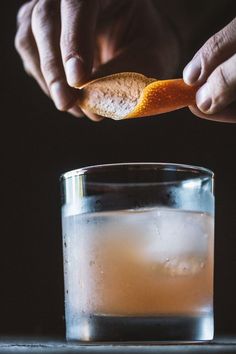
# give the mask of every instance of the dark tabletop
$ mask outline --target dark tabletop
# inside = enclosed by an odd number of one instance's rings
[[[7,338],[0,340],[0,353],[51,353],[59,354],[62,353],[80,353],[93,354],[97,353],[112,354],[120,354],[118,353],[127,354],[137,354],[141,353],[152,354],[156,353],[161,354],[173,354],[171,353],[179,354],[190,353],[195,354],[199,353],[204,354],[218,353],[223,354],[232,353],[236,354],[236,337],[232,338],[220,338],[216,339],[212,342],[208,343],[182,344],[116,344],[110,343],[112,344],[68,344],[62,341],[56,340],[13,338]]]

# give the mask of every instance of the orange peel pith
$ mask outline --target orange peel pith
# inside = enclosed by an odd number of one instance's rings
[[[81,94],[78,103],[81,108],[96,114],[117,120],[155,115],[171,111],[195,104],[196,88],[186,85],[182,79],[166,80],[158,80],[136,73],[128,72],[110,75],[87,83],[81,87]]]

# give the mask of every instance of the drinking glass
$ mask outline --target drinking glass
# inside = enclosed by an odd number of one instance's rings
[[[213,173],[206,168],[176,164],[154,163],[129,163],[87,167],[65,173],[61,178],[62,194],[62,218],[64,263],[66,336],[69,341],[187,341],[212,340],[213,336],[213,268],[214,238],[214,210]]]

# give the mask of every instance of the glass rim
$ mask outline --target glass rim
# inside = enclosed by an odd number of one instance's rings
[[[100,169],[110,168],[115,167],[119,167],[119,166],[123,167],[127,166],[148,167],[148,166],[152,167],[160,167],[164,171],[189,172],[193,173],[198,174],[198,178],[208,177],[214,179],[214,172],[207,168],[199,166],[179,163],[152,162],[126,162],[124,163],[117,163],[101,164],[82,167],[78,169],[71,170],[64,173],[60,175],[60,181],[63,181],[73,177],[77,177],[85,175],[93,170],[95,172]],[[205,176],[201,176],[202,173]]]

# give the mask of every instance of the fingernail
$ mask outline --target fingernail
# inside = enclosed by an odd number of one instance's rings
[[[212,104],[212,99],[209,94],[209,92],[208,85],[206,84],[199,89],[196,95],[196,103],[198,107],[202,112],[207,113],[209,110]]]
[[[68,84],[73,87],[78,87],[83,83],[83,79],[85,75],[84,70],[84,66],[82,62],[79,58],[74,57],[72,58],[71,58],[66,62],[65,67],[66,76]]]
[[[53,83],[50,88],[50,93],[53,100],[57,108],[58,109],[64,111],[71,107],[74,103],[74,98],[66,82],[61,81],[57,81]]]
[[[185,68],[183,72],[183,78],[186,83],[190,85],[196,83],[199,78],[201,74],[201,62],[199,56],[194,57],[192,60]]]

